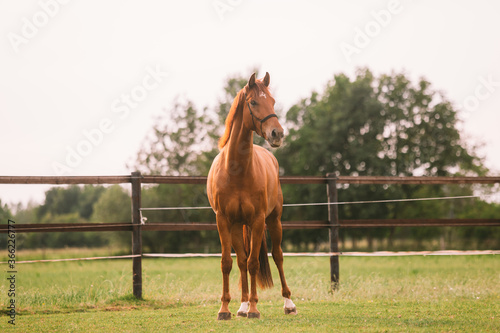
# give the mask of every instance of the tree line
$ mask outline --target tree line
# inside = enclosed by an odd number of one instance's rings
[[[474,146],[469,143],[458,129],[460,121],[456,106],[423,78],[414,83],[403,73],[393,73],[376,76],[368,69],[359,69],[353,79],[342,73],[335,75],[320,92],[313,91],[285,112],[279,107],[275,110],[287,132],[283,147],[271,150],[277,157],[282,175],[323,176],[327,173],[345,176],[483,176],[490,173]],[[216,108],[199,108],[188,99],[177,99],[170,108],[165,108],[144,140],[135,160],[128,164],[129,170],[156,175],[206,175],[213,159],[218,152],[217,141],[224,128],[224,121],[235,95],[247,82],[247,76],[235,75],[227,79]],[[128,189],[117,185],[109,187],[86,185],[53,188],[46,192],[45,202],[40,205],[10,207],[0,205],[0,216],[11,216],[23,223],[130,222],[130,194]],[[497,248],[500,244],[500,229],[492,227],[428,228],[343,229],[340,234],[343,248],[361,249],[472,248]],[[462,199],[450,201],[430,201],[338,206],[340,219],[395,218],[494,218],[500,215],[500,204],[477,199]],[[339,201],[361,201],[468,195],[475,193],[489,194],[499,187],[460,185],[433,186],[425,185],[346,185],[338,188]],[[148,252],[216,252],[220,250],[217,233],[212,231],[187,232],[143,232],[143,244]],[[109,233],[42,233],[24,234],[19,238],[23,248],[79,246],[130,246],[130,232]],[[204,185],[158,185],[143,187],[143,207],[183,206],[208,206]],[[284,249],[289,250],[327,250],[328,233],[323,230],[287,230],[284,234]],[[285,203],[325,202],[326,190],[325,185],[284,185]],[[215,221],[214,213],[209,210],[147,212],[147,220],[157,222],[176,222]],[[325,220],[328,216],[326,207],[286,207],[282,220]],[[265,146],[265,141],[256,135],[253,142]]]

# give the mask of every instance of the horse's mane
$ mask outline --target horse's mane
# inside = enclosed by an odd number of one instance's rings
[[[232,104],[229,112],[227,117],[225,121],[225,130],[224,134],[220,137],[218,144],[220,150],[226,145],[229,140],[235,116],[239,109],[243,110],[244,102],[243,100],[244,96],[243,89],[238,92],[238,93]]]
[[[243,110],[244,104],[245,89],[249,91],[252,89],[248,89],[248,86],[245,87],[239,91],[231,106],[230,110],[227,117],[225,121],[225,130],[224,134],[220,137],[218,144],[220,150],[228,143],[230,137],[235,115],[239,112]],[[267,87],[259,80],[255,80],[255,87],[259,90],[263,91],[269,94]]]

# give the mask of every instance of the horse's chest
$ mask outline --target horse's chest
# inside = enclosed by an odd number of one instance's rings
[[[254,219],[255,215],[265,214],[265,204],[263,195],[259,195],[258,193],[234,193],[221,197],[221,208],[225,216],[234,222],[239,222],[246,223]]]

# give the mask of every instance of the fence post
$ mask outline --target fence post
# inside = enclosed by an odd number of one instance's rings
[[[140,255],[133,258],[133,294],[137,299],[142,299],[142,247],[141,224],[140,212],[141,204],[141,172],[132,172],[131,176],[132,194],[132,222],[133,226],[132,235],[132,255]]]
[[[328,221],[330,226],[329,230],[330,252],[333,253],[339,253],[339,230],[338,209],[338,205],[333,205],[329,204],[338,202],[338,196],[336,184],[337,177],[333,174],[326,174],[327,180],[328,210]],[[338,288],[339,280],[339,255],[330,255],[330,274],[332,289],[336,290]]]

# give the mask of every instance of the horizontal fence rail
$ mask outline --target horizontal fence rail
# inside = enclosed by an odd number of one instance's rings
[[[60,185],[85,184],[116,184],[131,183],[131,176],[0,176],[0,184],[37,184]]]
[[[334,179],[337,184],[418,184],[431,185],[435,184],[439,185],[444,184],[493,184],[500,183],[500,177],[403,177],[393,176],[389,177],[381,176],[342,176],[330,178],[331,177],[311,176],[282,176],[279,181],[283,184],[327,184],[329,179]],[[87,184],[118,184],[131,183],[132,176],[128,175],[121,176],[0,176],[0,184],[52,184],[56,185]],[[206,184],[207,177],[201,176],[197,177],[193,176],[157,176],[145,175],[141,177],[141,183],[146,184]]]
[[[338,228],[371,228],[394,227],[439,227],[454,226],[459,227],[476,226],[500,226],[500,219],[362,219],[360,220],[339,220]],[[16,223],[15,227],[15,231],[19,233],[36,232],[85,232],[90,231],[94,232],[109,231],[132,231],[133,227],[130,221],[125,223],[98,223],[46,224],[24,223],[25,224]],[[143,231],[188,231],[217,230],[216,222],[159,222],[149,223],[140,226]],[[328,220],[319,220],[317,221],[309,220],[307,221],[283,221],[282,226],[284,230],[297,229],[322,229],[332,227]],[[0,233],[8,233],[8,225],[2,224],[0,227]]]
[[[132,255],[123,257],[132,258],[133,274],[133,293],[138,298],[142,298],[142,268],[141,259],[149,254],[142,254],[142,231],[186,231],[217,230],[215,222],[144,222],[140,211],[155,210],[155,208],[141,208],[141,184],[192,184],[205,185],[208,177],[142,175],[138,172],[134,172],[130,175],[106,176],[0,176],[0,184],[40,184],[59,185],[92,184],[102,185],[109,184],[131,184],[132,213],[130,221],[110,223],[41,224],[33,223],[15,223],[15,232],[23,233],[28,232],[85,232],[126,231],[132,233]],[[284,176],[279,178],[282,184],[326,184],[328,202],[320,204],[328,207],[328,220],[306,221],[282,221],[283,229],[328,229],[330,238],[330,250],[327,254],[330,258],[330,276],[333,289],[338,285],[339,277],[339,229],[344,228],[416,227],[457,227],[500,226],[500,218],[496,219],[379,219],[345,220],[338,218],[338,204],[357,204],[362,202],[349,202],[343,203],[338,201],[337,188],[338,184],[367,185],[377,184],[382,185],[406,185],[483,184],[500,184],[500,177],[399,177],[365,176],[336,176],[331,173],[324,176]],[[0,233],[9,233],[9,227],[5,224],[0,224]],[[302,206],[318,204],[297,204]],[[192,209],[200,207],[186,207]]]

